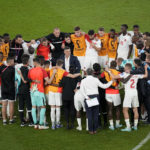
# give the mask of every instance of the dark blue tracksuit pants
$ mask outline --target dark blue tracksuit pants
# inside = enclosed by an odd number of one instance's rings
[[[99,109],[99,104],[98,106],[88,107],[86,101],[85,102],[86,114],[88,119],[88,123],[89,131],[92,132],[97,130],[98,128],[98,123]],[[98,95],[89,95],[89,98],[93,98],[97,97],[98,99]]]

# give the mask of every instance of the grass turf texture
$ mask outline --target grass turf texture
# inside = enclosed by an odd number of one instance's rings
[[[28,40],[41,37],[50,33],[54,27],[58,26],[62,31],[67,32],[72,32],[75,25],[79,25],[86,33],[90,29],[95,29],[95,32],[101,26],[105,27],[107,32],[111,28],[115,28],[118,32],[120,29],[120,25],[126,22],[129,26],[130,31],[133,24],[140,24],[142,32],[149,31],[150,22],[149,17],[149,11],[150,1],[146,0],[121,0],[113,0],[109,1],[103,0],[83,0],[85,1],[77,0],[33,0],[0,0],[0,35],[6,32],[10,33],[12,39],[18,33],[22,34],[25,40]],[[4,150],[10,149],[13,150],[47,150],[51,149],[58,150],[85,150],[89,149],[96,150],[100,149],[101,150],[129,150],[136,146],[148,133],[150,131],[150,127],[142,125],[140,126],[138,132],[134,131],[130,133],[123,133],[118,130],[116,130],[113,132],[107,129],[103,130],[100,130],[98,134],[93,136],[89,135],[84,131],[78,132],[75,130],[67,131],[63,128],[55,131],[48,130],[44,131],[37,131],[32,128],[22,128],[19,126],[19,122],[17,119],[17,124],[5,126],[4,128],[0,122],[0,147]],[[147,142],[140,150],[149,150],[150,142]]]

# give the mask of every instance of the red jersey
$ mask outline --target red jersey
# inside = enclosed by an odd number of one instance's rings
[[[38,91],[44,93],[44,79],[48,77],[47,73],[44,69],[40,67],[35,67],[37,68],[32,68],[29,72],[28,74],[28,78],[32,80],[37,80],[41,82],[39,83],[31,82],[31,88],[32,90],[32,86],[36,84],[37,84]]]

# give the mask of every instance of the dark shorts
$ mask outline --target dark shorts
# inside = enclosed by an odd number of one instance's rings
[[[11,101],[15,101],[15,94],[8,94],[4,93],[6,94],[2,93],[2,101],[8,100]]]

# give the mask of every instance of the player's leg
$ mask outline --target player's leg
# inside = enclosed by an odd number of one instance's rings
[[[44,126],[45,115],[46,109],[46,101],[44,93],[38,92],[38,93],[37,97],[38,95],[37,102],[37,106],[40,107],[40,118],[39,125],[39,129],[47,129],[50,127]]]
[[[136,107],[133,108],[134,116],[134,124],[133,129],[136,130],[137,130],[138,122],[139,116],[138,112],[138,108]]]
[[[95,106],[93,110],[93,124],[94,122],[93,127],[93,131],[95,135],[97,133],[98,125],[98,120],[99,110],[99,106]]]
[[[49,92],[48,101],[48,105],[50,105],[50,115],[51,121],[52,127],[51,125],[52,130],[55,130],[56,126],[56,115],[55,110],[56,112],[56,105],[55,107],[56,103],[55,98],[55,93],[51,92]]]
[[[24,113],[24,103],[25,105],[24,100],[24,95],[23,94],[19,94],[18,96],[19,100],[18,105],[19,103],[19,112],[20,120],[21,124],[20,125],[21,127],[25,126]]]
[[[3,121],[3,125],[6,125],[7,123],[7,110],[8,100],[2,100],[2,115]]]
[[[120,111],[121,101],[120,94],[113,94],[113,102],[116,109],[116,128],[119,128],[123,126],[120,124]]]
[[[10,117],[9,124],[13,124],[14,122],[13,118],[14,114],[14,100],[10,100],[8,101],[9,107]]]
[[[106,94],[106,98],[108,109],[108,117],[110,126],[109,127],[110,130],[114,130],[115,128],[114,129],[113,116],[113,102],[112,95],[110,94]]]
[[[85,71],[89,68],[90,68],[91,64],[90,66],[91,62],[91,58],[89,56],[85,56],[83,68],[84,72]]]
[[[56,98],[56,128],[61,128],[62,126],[60,121],[61,117],[61,113],[62,99],[62,94],[60,93],[55,93],[56,95],[55,94]]]
[[[26,106],[29,120],[29,126],[33,126],[33,121],[31,112],[32,108],[31,99],[30,94],[26,94],[25,98],[26,96]]]
[[[123,107],[123,112],[126,125],[126,128],[120,130],[122,131],[126,131],[130,132],[131,131],[131,127],[129,119],[129,113],[128,112],[129,108],[127,107]]]

